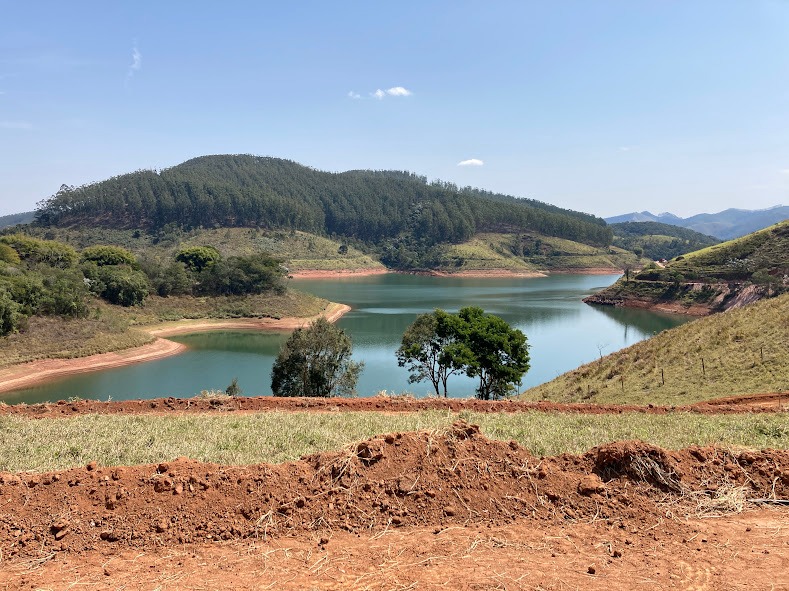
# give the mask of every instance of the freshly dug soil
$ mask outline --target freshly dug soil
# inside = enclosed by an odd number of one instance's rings
[[[121,467],[88,466],[50,473],[0,473],[0,589],[65,589],[80,585],[107,588],[212,589],[219,588],[336,589],[631,589],[635,587],[691,589],[789,589],[789,509],[753,499],[789,499],[789,450],[737,451],[700,446],[672,452],[636,441],[607,444],[580,455],[537,458],[514,442],[489,441],[476,426],[459,421],[443,432],[386,433],[337,452],[315,454],[283,465],[223,466],[179,458],[156,465]]]

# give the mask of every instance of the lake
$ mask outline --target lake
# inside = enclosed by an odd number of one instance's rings
[[[382,391],[423,395],[433,391],[429,383],[409,384],[407,370],[398,367],[394,353],[406,328],[418,314],[438,308],[453,312],[472,304],[501,317],[526,333],[530,347],[531,368],[523,379],[523,389],[548,381],[571,369],[690,320],[685,316],[622,308],[594,307],[582,303],[581,298],[613,283],[619,275],[559,275],[541,278],[452,278],[389,274],[326,280],[292,279],[290,286],[354,308],[337,323],[352,336],[355,359],[366,363],[357,387],[360,396],[372,396]],[[225,389],[234,377],[245,395],[270,395],[270,373],[273,360],[288,334],[226,331],[171,337],[190,348],[183,354],[142,364],[62,378],[39,386],[1,395],[6,403],[55,401],[72,397],[112,400],[174,396],[189,397],[211,389]],[[450,381],[450,396],[473,397],[476,381],[458,375]]]

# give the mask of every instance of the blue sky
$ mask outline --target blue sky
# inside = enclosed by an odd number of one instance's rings
[[[319,169],[336,171],[363,168],[408,170],[434,178],[527,197],[604,216],[644,209],[687,215],[732,207],[763,208],[789,201],[789,2],[750,0],[495,1],[301,2],[0,2],[0,215],[27,210],[65,184],[79,185],[142,168],[164,168],[203,154],[248,153],[288,158]]]

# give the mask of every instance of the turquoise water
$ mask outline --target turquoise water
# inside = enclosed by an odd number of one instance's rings
[[[431,392],[429,383],[409,384],[407,370],[398,367],[394,354],[404,331],[418,314],[440,308],[453,312],[472,304],[501,317],[527,335],[530,346],[531,368],[523,379],[523,389],[545,382],[582,364],[689,320],[684,316],[629,309],[587,306],[580,299],[614,282],[618,275],[569,275],[540,278],[504,279],[444,278],[393,274],[331,280],[291,280],[291,287],[352,306],[352,310],[337,323],[351,335],[354,343],[354,359],[366,362],[358,384],[359,396],[370,396],[382,391],[422,395]],[[74,397],[115,400],[169,396],[188,397],[208,389],[225,389],[235,376],[245,395],[270,395],[270,371],[274,359],[287,334],[225,331],[172,337],[188,346],[187,353],[142,364],[67,377],[36,387],[1,395],[5,403],[54,401]],[[450,396],[472,397],[476,382],[459,376],[450,382]]]

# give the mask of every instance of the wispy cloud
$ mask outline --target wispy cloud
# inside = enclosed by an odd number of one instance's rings
[[[0,129],[19,130],[29,130],[33,129],[33,125],[31,123],[24,121],[13,121],[5,120],[0,122]]]
[[[458,162],[457,166],[464,167],[480,167],[484,165],[484,161],[479,159],[473,158]]]
[[[779,171],[783,175],[789,175],[789,168],[785,168]]]
[[[382,100],[387,97],[405,97],[412,96],[413,92],[406,88],[401,86],[398,86],[387,89],[376,89],[375,91],[367,93],[369,97],[374,98],[378,100]],[[350,98],[355,100],[363,98],[360,94],[353,91],[351,91],[346,95]]]
[[[617,149],[621,152],[629,152],[633,150],[635,148],[632,146],[621,146]]]
[[[131,79],[134,76],[135,72],[140,71],[142,66],[142,55],[138,48],[136,40],[133,45],[132,54],[132,62],[129,67],[127,73],[127,81]]]

